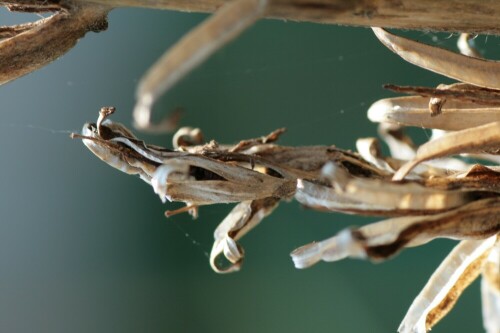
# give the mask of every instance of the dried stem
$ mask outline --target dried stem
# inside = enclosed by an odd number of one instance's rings
[[[280,19],[360,26],[379,26],[410,29],[500,34],[500,27],[497,19],[500,13],[500,1],[461,0],[437,1],[431,0],[368,0],[363,1],[343,0],[269,0],[269,8],[266,16]],[[230,0],[74,0],[74,2],[104,4],[108,6],[118,7],[127,6],[177,10],[181,11],[212,12]]]
[[[71,49],[88,31],[101,31],[107,29],[107,13],[110,8],[100,5],[81,5],[68,6],[58,5],[59,10],[51,16],[33,23],[15,27],[12,33],[13,37],[0,41],[0,85],[27,74],[47,64],[61,56]],[[43,11],[47,5],[40,5],[38,1],[16,1],[6,2],[0,2],[0,5],[18,4],[15,10],[30,11],[34,8],[39,8]],[[2,33],[8,32],[8,27],[0,27],[0,36],[9,37]]]

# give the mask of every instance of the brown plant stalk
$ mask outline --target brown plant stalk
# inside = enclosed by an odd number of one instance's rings
[[[0,6],[5,6],[12,11],[35,12],[55,12],[51,17],[27,24],[15,26],[0,26],[0,85],[38,69],[58,58],[69,50],[89,31],[99,32],[107,28],[106,16],[109,11],[117,7],[141,7],[196,12],[214,12],[224,6],[237,1],[223,0],[9,0],[0,2]],[[500,34],[500,25],[497,19],[500,15],[500,2],[494,1],[462,0],[437,1],[429,0],[355,0],[261,0],[262,12],[257,13],[253,20],[258,17],[358,26],[380,26],[396,28],[458,32]],[[223,45],[242,31],[243,27],[227,40],[222,40]]]

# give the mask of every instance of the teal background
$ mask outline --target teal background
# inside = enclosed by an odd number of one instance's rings
[[[0,88],[0,332],[395,332],[409,305],[455,242],[439,240],[420,248],[410,249],[382,264],[353,260],[324,264],[302,271],[294,269],[288,253],[300,245],[329,237],[346,227],[376,220],[307,210],[294,203],[285,203],[242,241],[248,256],[241,272],[227,276],[212,273],[206,256],[211,247],[213,230],[232,207],[228,205],[203,207],[196,222],[185,215],[166,220],[162,214],[166,208],[145,182],[118,172],[96,159],[79,141],[69,139],[68,132],[79,131],[85,121],[95,121],[100,106],[115,105],[118,111],[113,120],[130,124],[135,88],[141,75],[170,46],[206,15],[135,9],[122,9],[111,12],[108,31],[99,34],[89,33],[72,51],[47,67]],[[226,143],[263,135],[281,126],[289,129],[280,142],[286,145],[332,144],[353,150],[357,137],[376,136],[376,126],[366,119],[366,109],[377,99],[392,95],[380,87],[385,83],[435,85],[447,80],[409,65],[380,45],[369,29],[263,20],[225,47],[162,98],[155,109],[159,115],[180,106],[187,111],[180,124],[201,127],[206,138]],[[467,290],[452,313],[435,328],[435,332],[482,332],[478,282]],[[454,40],[446,35],[415,33],[411,36],[432,42],[453,44]],[[170,146],[171,136],[138,135],[153,143]],[[13,16],[1,10],[0,24],[10,24]],[[415,134],[425,137],[423,129],[416,129]]]

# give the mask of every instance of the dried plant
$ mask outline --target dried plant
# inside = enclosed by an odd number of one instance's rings
[[[411,306],[400,327],[399,332],[426,332],[450,311],[464,289],[481,274],[484,324],[487,332],[498,332],[500,327],[500,231],[499,212],[500,169],[466,162],[449,156],[465,153],[484,160],[495,160],[500,132],[495,110],[488,99],[479,96],[494,96],[495,90],[463,84],[430,89],[432,98],[420,96],[387,99],[376,102],[368,111],[370,119],[380,122],[380,134],[389,147],[392,157],[383,156],[375,138],[358,139],[356,154],[332,146],[284,147],[275,143],[284,130],[280,129],[260,138],[241,141],[235,145],[221,145],[214,141],[204,144],[199,129],[183,128],[174,136],[173,150],[150,145],[139,140],[123,125],[113,123],[106,118],[116,110],[112,107],[102,108],[97,124],[85,124],[81,135],[76,134],[93,153],[110,165],[129,174],[135,174],[152,186],[162,201],[180,201],[186,204],[185,208],[166,212],[167,217],[185,211],[197,217],[199,206],[220,203],[238,203],[214,232],[215,241],[210,256],[210,263],[215,272],[226,273],[239,270],[244,258],[244,251],[237,241],[258,224],[277,207],[280,201],[294,199],[307,207],[319,210],[392,217],[360,228],[348,228],[331,238],[300,247],[291,253],[296,268],[306,268],[320,261],[335,261],[349,257],[382,260],[392,257],[405,248],[422,245],[436,238],[456,239],[461,241],[437,269]],[[488,61],[464,57],[398,37],[380,28],[374,28],[376,35],[393,50],[404,57],[412,56],[413,63],[451,76],[455,75],[454,66],[463,65],[465,73],[478,62],[487,67],[492,64]],[[403,126],[415,125],[450,131],[417,148],[403,132]],[[423,92],[427,96],[429,89],[392,87],[398,90]],[[461,80],[477,84],[478,79],[459,74]]]
[[[86,124],[81,134],[75,134],[99,158],[119,170],[136,175],[151,185],[161,200],[185,202],[186,208],[166,212],[167,216],[186,211],[196,217],[200,205],[234,202],[238,203],[214,232],[215,240],[210,258],[211,268],[221,273],[238,271],[244,259],[244,251],[237,241],[258,224],[277,207],[281,200],[295,200],[312,209],[388,217],[384,220],[359,228],[348,228],[332,238],[302,246],[291,253],[296,268],[306,268],[320,261],[335,261],[349,257],[383,260],[393,256],[405,248],[422,245],[436,238],[452,238],[460,241],[431,277],[411,306],[400,327],[399,332],[427,332],[453,307],[464,288],[482,274],[483,315],[485,328],[490,333],[500,333],[500,233],[499,210],[500,168],[470,163],[451,156],[463,154],[480,160],[498,163],[500,124],[498,120],[499,66],[496,62],[479,59],[467,42],[467,35],[462,40],[462,48],[469,56],[459,55],[399,37],[379,28],[374,28],[376,36],[388,47],[409,62],[461,81],[453,85],[434,88],[389,86],[394,90],[416,94],[415,96],[382,100],[373,105],[368,112],[370,120],[380,123],[380,134],[389,147],[392,156],[382,156],[376,138],[358,139],[356,154],[332,146],[284,147],[275,143],[284,130],[280,129],[264,137],[242,141],[235,145],[221,145],[214,141],[203,144],[200,130],[185,128],[176,133],[172,149],[149,145],[137,139],[125,126],[111,122],[108,118],[115,108],[102,108],[97,124]],[[159,130],[171,125],[169,121],[153,126],[150,113],[155,100],[211,54],[261,17],[266,15],[319,21],[401,27],[406,25],[381,14],[389,1],[374,6],[330,0],[325,2],[272,0],[197,1],[193,2],[157,1],[12,0],[0,2],[11,10],[41,12],[54,11],[54,16],[33,23],[0,28],[0,82],[4,83],[38,68],[55,59],[72,47],[88,31],[99,31],[105,29],[107,12],[119,4],[136,5],[140,3],[152,6],[183,9],[218,10],[214,15],[180,41],[148,72],[139,85],[134,116],[138,128]],[[474,32],[481,31],[498,32],[495,15],[500,9],[495,3],[485,3],[480,17],[484,20],[427,21],[427,27]],[[403,126],[416,126],[435,129],[432,140],[417,148],[403,132]],[[341,13],[358,13],[360,20],[343,21]],[[473,5],[470,1],[449,1],[453,5]],[[403,1],[410,8],[419,8],[416,1]],[[423,28],[415,23],[422,15],[405,26]],[[431,6],[431,2],[419,1],[420,7]],[[487,21],[488,16],[487,8],[495,19]]]

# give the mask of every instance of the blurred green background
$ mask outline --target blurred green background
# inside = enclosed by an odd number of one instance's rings
[[[135,88],[141,75],[171,45],[206,16],[199,14],[121,8],[110,13],[108,32],[88,34],[72,51],[46,68],[0,87],[0,161],[0,332],[395,332],[409,305],[455,242],[439,240],[420,248],[411,249],[382,264],[351,260],[330,264],[322,263],[304,271],[295,270],[288,253],[300,245],[332,236],[343,228],[376,220],[305,210],[294,202],[284,204],[241,242],[248,256],[241,272],[223,276],[212,273],[206,256],[211,247],[213,230],[231,209],[229,205],[203,207],[196,222],[186,215],[165,220],[163,213],[166,208],[148,185],[136,178],[117,172],[94,157],[81,143],[68,137],[69,131],[79,131],[85,121],[95,121],[100,106],[113,105],[119,110],[113,119],[130,125]],[[339,147],[353,149],[357,137],[376,136],[376,126],[366,119],[366,109],[377,99],[392,95],[381,87],[383,83],[435,85],[446,79],[409,65],[379,44],[369,29],[263,20],[222,50],[167,94],[155,108],[159,116],[180,106],[186,111],[180,125],[202,127],[206,138],[226,143],[263,135],[279,127],[289,128],[281,143],[287,145],[335,144]],[[435,328],[436,332],[482,332],[478,282],[467,290],[452,313]],[[454,43],[454,37],[415,32],[412,36],[436,43]],[[170,147],[171,136],[138,135],[152,142]],[[2,10],[0,24],[11,24],[12,15]],[[421,128],[416,134],[426,135]]]

